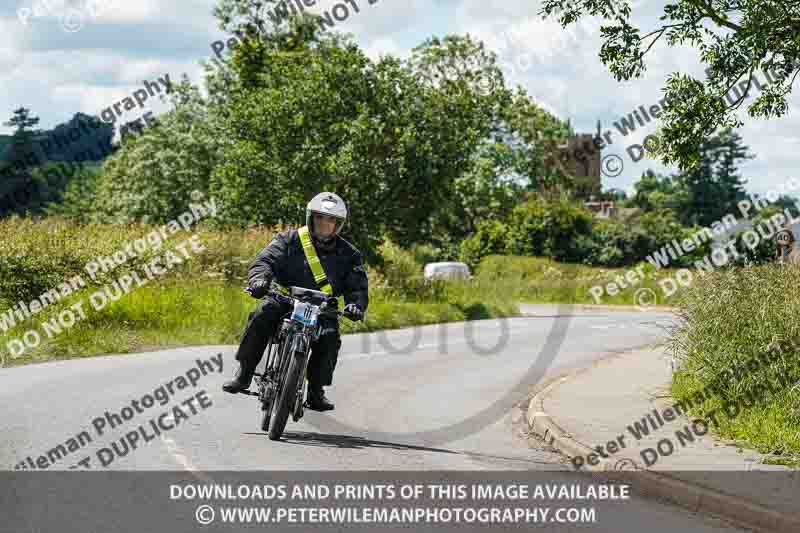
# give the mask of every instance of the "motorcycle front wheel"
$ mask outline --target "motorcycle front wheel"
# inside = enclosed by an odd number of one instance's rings
[[[290,413],[293,409],[300,381],[304,367],[304,354],[301,352],[295,352],[291,354],[291,358],[284,383],[278,401],[273,403],[275,412],[269,431],[269,436],[270,440],[279,440],[283,433]]]
[[[262,401],[262,414],[261,427],[262,431],[267,432],[269,428],[271,417],[272,407],[271,403]]]

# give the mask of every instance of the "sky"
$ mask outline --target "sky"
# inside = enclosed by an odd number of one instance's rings
[[[336,27],[349,33],[372,59],[387,54],[403,57],[428,37],[465,33],[481,40],[498,55],[500,65],[510,83],[522,85],[537,103],[561,119],[568,119],[579,133],[595,133],[599,119],[603,132],[610,129],[612,144],[602,150],[610,165],[602,186],[630,191],[633,184],[648,167],[663,174],[676,171],[645,157],[634,163],[626,149],[657,130],[657,119],[624,136],[613,125],[642,105],[647,109],[661,98],[663,84],[670,74],[679,71],[702,78],[702,69],[695,50],[656,45],[648,56],[647,72],[639,79],[622,83],[616,81],[597,56],[601,45],[598,19],[585,19],[565,31],[555,20],[544,20],[540,14],[541,0],[348,0],[358,5],[358,12],[348,3],[349,17]],[[4,122],[18,106],[29,107],[41,120],[38,127],[45,129],[70,119],[76,111],[97,115],[142,88],[145,80],[155,83],[166,75],[178,81],[185,72],[194,83],[202,81],[201,61],[213,57],[211,42],[227,38],[211,12],[216,0],[3,0],[0,12],[0,115]],[[745,124],[738,132],[756,157],[740,167],[749,192],[762,194],[776,189],[795,176],[800,158],[800,118],[797,93],[789,97],[790,111],[780,119],[762,120],[740,115]],[[654,28],[665,1],[633,0],[633,16],[647,28]],[[157,114],[168,107],[150,96],[138,107],[122,112],[122,121],[134,120],[149,110]],[[329,10],[345,0],[319,0],[311,11]],[[11,129],[0,124],[0,133],[11,134]]]

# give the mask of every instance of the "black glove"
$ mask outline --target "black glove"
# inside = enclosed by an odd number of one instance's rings
[[[353,321],[358,321],[362,320],[364,316],[364,311],[357,305],[352,303],[345,306],[343,310],[343,315],[347,318]]]
[[[338,307],[338,300],[334,297],[330,297],[320,305],[321,314],[330,318],[334,318],[336,314]]]
[[[247,292],[254,298],[259,299],[264,297],[269,291],[271,284],[271,280],[266,280],[262,278],[257,278],[251,282],[245,290]]]

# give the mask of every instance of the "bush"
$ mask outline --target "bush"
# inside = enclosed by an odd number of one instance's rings
[[[775,225],[769,218],[776,215],[781,212],[775,206],[761,210],[752,220],[754,226],[749,230],[738,232],[734,238],[736,249],[740,255],[732,261],[736,266],[755,265],[768,263],[776,261],[776,243],[774,238],[767,238],[772,234],[773,236],[782,229],[779,225]],[[758,243],[751,247],[753,240],[752,234],[745,242],[744,235],[749,231],[755,233],[758,238]],[[768,236],[764,237],[759,231],[759,227]]]
[[[379,270],[382,279],[385,283],[385,289],[394,296],[404,298],[417,296],[425,292],[426,286],[423,274],[423,267],[409,250],[404,249],[387,239],[378,249],[382,260]]]
[[[591,233],[592,215],[584,208],[566,200],[547,202],[538,198],[534,198],[518,206],[512,212],[509,222],[510,231],[509,252],[516,255],[547,256],[558,261],[581,262],[588,252],[586,248],[588,241],[579,237],[589,237]]]
[[[644,238],[638,241],[635,252],[637,260],[641,260],[673,241],[680,242],[684,239],[690,238],[693,234],[701,230],[700,226],[690,227],[681,225],[674,212],[669,210],[664,210],[646,213],[637,220]],[[676,259],[670,259],[670,265],[677,267],[688,267],[693,265],[695,261],[702,260],[711,250],[709,241],[696,248],[692,252],[681,255]]]
[[[488,255],[503,254],[507,252],[510,236],[510,232],[509,228],[505,223],[495,220],[486,220],[479,223],[477,229],[476,233],[464,240],[461,244],[459,255],[459,259],[470,267],[471,270],[475,270],[482,259]]]
[[[60,217],[49,217],[38,221],[14,216],[0,221],[0,299],[10,305],[19,300],[29,301],[74,276],[81,275],[87,284],[92,281],[85,270],[85,265],[101,256],[109,257],[121,250],[129,243],[147,235],[159,227],[142,224],[116,225],[82,224]],[[206,250],[174,269],[168,276],[214,277],[226,279],[244,279],[247,268],[259,251],[272,239],[275,229],[263,227],[246,229],[230,228],[223,231],[213,230],[200,224],[191,227],[191,231],[198,235]],[[190,237],[190,233],[181,230],[173,235],[158,250],[149,245],[141,256],[133,257],[106,273],[100,272],[97,277],[98,284],[105,284],[135,269],[141,270],[146,262]]]
[[[663,247],[674,241],[680,242],[688,238],[701,228],[691,228],[681,225],[672,211],[665,210],[645,213],[633,221],[622,222],[614,220],[605,220],[595,223],[587,247],[587,251],[584,262],[590,265],[617,267],[628,265],[645,260]],[[710,252],[710,241],[698,247],[690,253],[679,256],[675,259],[669,257],[669,266],[680,267],[691,266]]]
[[[424,265],[433,262],[445,261],[447,259],[443,255],[443,251],[435,246],[428,244],[415,244],[410,247],[410,252],[416,262],[420,265]]]
[[[97,205],[97,184],[102,172],[100,165],[80,165],[73,174],[60,198],[48,204],[44,210],[47,215],[58,215],[71,218],[80,222],[92,222],[94,211]]]
[[[588,241],[583,245],[586,251],[584,263],[590,265],[616,267],[626,265],[636,259],[635,249],[637,236],[629,225],[611,220],[604,220],[595,224],[590,238],[580,236]]]

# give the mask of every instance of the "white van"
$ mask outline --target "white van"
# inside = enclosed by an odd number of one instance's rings
[[[469,268],[465,263],[457,262],[439,262],[435,263],[429,263],[425,265],[423,273],[425,280],[442,279],[461,279],[468,280],[472,278]]]

